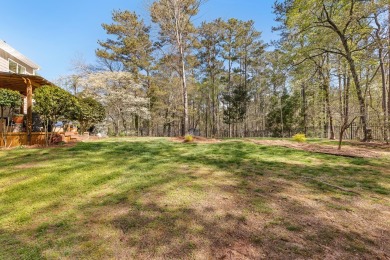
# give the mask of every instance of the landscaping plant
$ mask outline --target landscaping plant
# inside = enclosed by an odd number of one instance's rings
[[[62,119],[70,119],[74,118],[76,113],[78,110],[78,103],[76,98],[68,92],[58,87],[54,86],[49,86],[47,85],[37,89],[34,93],[34,97],[35,101],[34,111],[39,114],[44,124],[46,145],[50,145],[54,134],[54,127],[55,123]],[[49,136],[49,126],[50,125],[52,130]]]
[[[193,136],[188,134],[189,135],[185,135],[185,142],[193,142]]]
[[[293,137],[293,140],[299,142],[306,142],[306,138],[305,134],[297,133],[299,134],[295,134]]]
[[[7,146],[7,131],[6,120],[3,119],[4,115],[4,111],[7,106],[10,110],[10,113],[13,113],[15,108],[20,106],[22,102],[22,100],[19,92],[7,89],[0,89],[0,113],[1,133],[1,137],[4,143],[4,146]]]
[[[79,98],[78,101],[79,106],[78,107],[77,115],[76,117],[80,124],[80,134],[84,133],[87,129],[94,125],[94,124],[102,122],[105,118],[106,114],[105,109],[101,103],[90,97],[86,97],[88,98]]]

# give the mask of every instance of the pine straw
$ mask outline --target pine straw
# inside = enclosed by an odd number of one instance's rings
[[[357,158],[379,158],[383,156],[390,156],[390,152],[386,150],[379,151],[367,148],[358,147],[355,143],[355,147],[347,146],[342,146],[341,150],[337,150],[337,146],[331,145],[318,144],[302,143],[285,140],[258,140],[250,139],[248,140],[256,144],[271,146],[278,146],[300,150],[308,151],[316,153],[328,154],[332,155],[348,157]]]
[[[207,138],[198,136],[193,136],[193,141],[188,143],[206,143],[204,144],[218,143],[222,141],[220,140],[211,138]],[[185,142],[185,138],[181,136],[177,137],[174,137],[170,138],[170,141],[174,142],[178,142],[183,143]]]

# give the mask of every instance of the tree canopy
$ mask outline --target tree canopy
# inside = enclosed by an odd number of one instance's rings
[[[68,88],[76,89],[90,97],[95,97],[106,109],[106,125],[113,134],[137,134],[161,136],[185,135],[190,129],[196,129],[205,137],[264,136],[278,136],[287,137],[299,132],[315,137],[340,138],[359,138],[365,141],[370,140],[374,131],[376,139],[388,141],[390,134],[390,88],[389,21],[390,9],[388,1],[330,0],[277,0],[274,6],[275,19],[278,24],[273,30],[281,37],[276,41],[265,43],[254,21],[234,18],[199,21],[203,0],[157,0],[149,5],[150,20],[128,10],[113,11],[112,22],[101,25],[107,33],[107,39],[98,41],[100,46],[95,52],[100,61],[92,69],[71,78]]]
[[[20,106],[22,102],[21,96],[19,92],[7,89],[1,89],[0,87],[0,111],[1,115],[0,118],[3,118],[4,109],[7,107],[12,109],[13,108]]]

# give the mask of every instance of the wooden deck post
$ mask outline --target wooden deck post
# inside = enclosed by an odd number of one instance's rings
[[[33,92],[31,80],[29,79],[26,80],[27,88],[27,128],[27,137],[28,145],[31,145],[31,141],[32,125],[33,125],[32,118],[32,92]]]

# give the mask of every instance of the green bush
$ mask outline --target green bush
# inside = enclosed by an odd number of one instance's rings
[[[46,145],[51,144],[52,139],[54,135],[54,131],[50,132],[50,137],[49,134],[49,126],[53,129],[56,122],[73,118],[77,112],[78,108],[78,100],[72,95],[68,92],[58,87],[49,85],[46,85],[38,88],[34,91],[35,106],[33,107],[34,111],[39,114],[44,126],[45,132]]]
[[[295,134],[293,137],[293,140],[299,142],[306,142],[306,138],[305,134],[297,133],[299,134]]]
[[[188,142],[193,142],[193,136],[191,135],[185,135],[185,140],[183,141]]]
[[[87,98],[78,98],[78,110],[76,113],[76,118],[80,124],[80,126],[79,130],[81,134],[85,132],[92,126],[95,124],[102,122],[105,118],[106,114],[105,109],[102,104],[90,97],[85,97]]]

